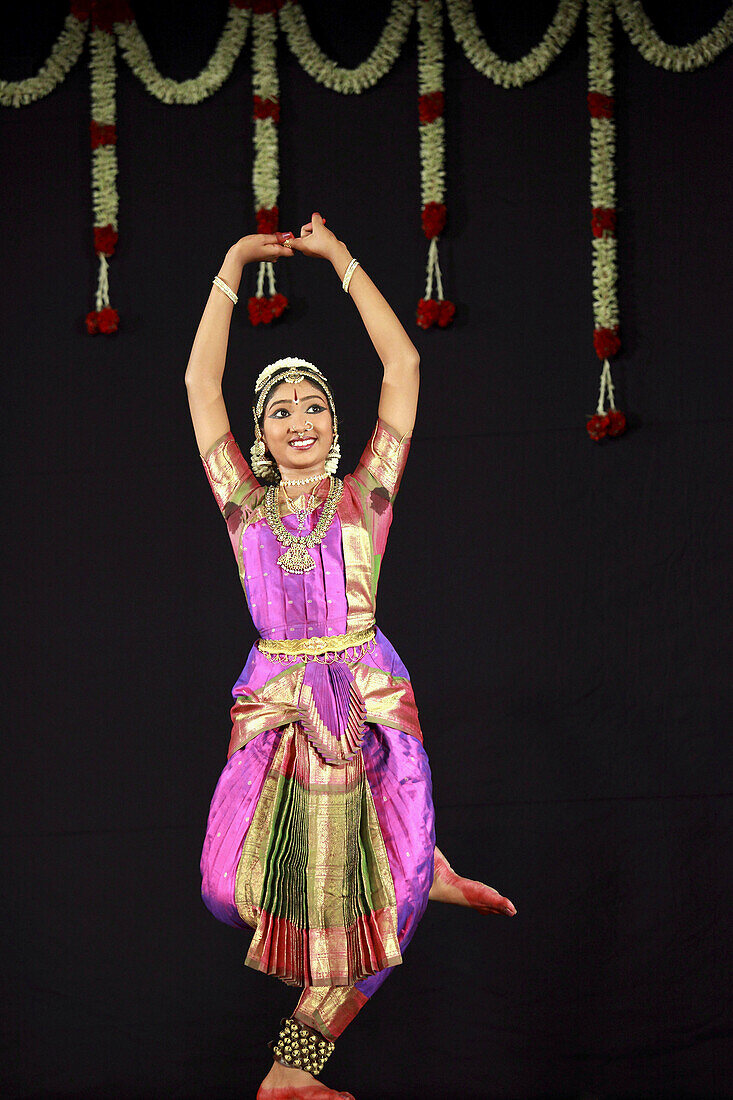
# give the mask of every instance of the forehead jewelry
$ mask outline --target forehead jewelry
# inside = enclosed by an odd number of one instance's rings
[[[308,361],[289,357],[272,363],[265,367],[258,377],[255,384],[255,398],[252,408],[255,439],[251,449],[254,476],[272,479],[276,473],[273,460],[265,457],[266,447],[259,421],[262,416],[266,396],[276,383],[289,382],[294,385],[303,381],[306,377],[315,382],[323,391],[327,399],[332,418],[333,438],[325,464],[326,474],[335,474],[340,457],[340,449],[338,433],[338,420],[334,401],[328,381],[318,367]]]

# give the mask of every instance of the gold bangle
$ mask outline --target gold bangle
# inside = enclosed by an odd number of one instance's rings
[[[235,305],[238,301],[238,296],[226,283],[226,282],[217,275],[212,280],[214,285],[215,285],[226,294]]]
[[[348,289],[351,278],[355,269],[361,263],[356,259],[352,259],[346,270],[342,283],[343,290],[348,293]]]

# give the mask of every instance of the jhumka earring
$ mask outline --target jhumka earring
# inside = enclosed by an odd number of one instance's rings
[[[325,461],[324,466],[325,472],[330,475],[335,475],[341,455],[338,439],[338,433],[337,420],[334,414],[334,425],[333,440]]]
[[[265,455],[265,443],[258,423],[255,419],[255,441],[251,448],[251,467],[255,477],[261,480],[266,479],[270,480],[274,477],[276,466],[273,460]]]

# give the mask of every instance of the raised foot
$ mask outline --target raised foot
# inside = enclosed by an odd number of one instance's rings
[[[491,887],[479,881],[470,879],[457,875],[441,852],[436,847],[434,860],[435,872],[434,879],[429,896],[430,900],[435,900],[472,907],[483,914],[492,913],[512,916],[516,914],[516,909],[510,900]]]
[[[257,1100],[355,1100],[351,1093],[330,1089],[308,1072],[294,1067],[287,1067],[274,1060],[271,1070],[262,1082],[257,1094]]]

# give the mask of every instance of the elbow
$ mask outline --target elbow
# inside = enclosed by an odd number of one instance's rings
[[[383,364],[385,377],[394,378],[398,378],[415,377],[419,375],[419,369],[420,357],[416,350],[414,355],[404,356]]]

